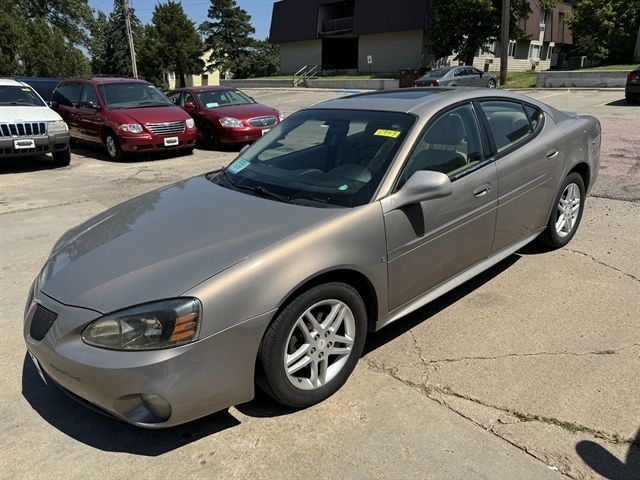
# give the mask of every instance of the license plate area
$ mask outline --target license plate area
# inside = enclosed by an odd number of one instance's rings
[[[178,137],[168,137],[164,139],[164,145],[165,147],[172,146],[176,146],[179,144]]]
[[[14,149],[18,150],[23,149],[31,149],[35,148],[35,140],[33,139],[14,139]]]
[[[28,352],[28,353],[32,360],[40,376],[44,382],[46,385],[47,383],[47,382],[39,364],[39,362],[35,356],[29,351]]]
[[[265,135],[267,133],[272,129],[268,128],[267,129],[263,129],[261,132],[261,135]]]

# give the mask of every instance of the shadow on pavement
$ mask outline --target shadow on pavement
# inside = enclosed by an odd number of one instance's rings
[[[622,462],[600,445],[591,441],[581,441],[576,446],[576,451],[588,466],[600,475],[610,480],[640,480],[640,430],[638,430],[634,444],[630,445],[627,455],[626,462]]]
[[[362,356],[366,355],[398,337],[419,324],[428,321],[429,318],[439,313],[501,274],[517,262],[522,256],[515,254],[508,257],[496,265],[456,288],[448,293],[375,333],[369,333],[367,338]]]
[[[605,105],[607,106],[628,107],[636,107],[640,106],[640,102],[633,103],[633,104],[628,102],[623,98],[621,98],[621,99],[606,103]]]
[[[2,160],[0,170],[0,175],[5,174],[32,172],[44,170],[52,170],[64,168],[69,168],[66,166],[59,166],[54,164],[53,159],[51,155],[37,155],[39,156],[27,157],[20,157],[5,159]]]
[[[25,354],[22,373],[22,394],[31,406],[43,419],[63,433],[78,441],[96,449],[113,452],[122,452],[147,456],[158,456],[208,436],[239,425],[239,421],[225,410],[183,425],[160,430],[143,429],[98,413],[74,401],[54,385],[45,385],[36,370],[30,358]]]

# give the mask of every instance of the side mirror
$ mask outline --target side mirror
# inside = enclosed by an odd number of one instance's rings
[[[54,110],[57,110],[59,107],[59,103],[56,101],[50,101],[49,103],[49,107]]]
[[[86,101],[88,102],[84,102],[84,107],[90,109],[96,110],[96,111],[101,109],[100,105],[96,105],[95,103],[91,101]]]
[[[452,194],[453,191],[451,182],[448,176],[440,172],[426,171],[416,171],[402,187],[399,191],[382,200],[383,214],[404,206],[428,200],[447,197]]]
[[[195,109],[195,104],[192,102],[185,102],[184,107],[186,109]]]
[[[256,103],[255,99],[252,97],[248,97],[255,103]]]

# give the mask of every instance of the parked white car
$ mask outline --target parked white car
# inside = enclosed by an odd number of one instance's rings
[[[52,153],[55,165],[69,165],[71,156],[69,147],[70,137],[68,126],[56,112],[48,107],[45,102],[32,87],[25,83],[7,78],[0,78],[0,159],[14,157],[24,157]]]

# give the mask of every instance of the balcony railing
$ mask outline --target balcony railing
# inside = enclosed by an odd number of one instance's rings
[[[353,26],[353,21],[354,17],[347,17],[338,19],[322,20],[322,29],[321,33],[325,34],[332,33],[344,32],[352,30]]]

